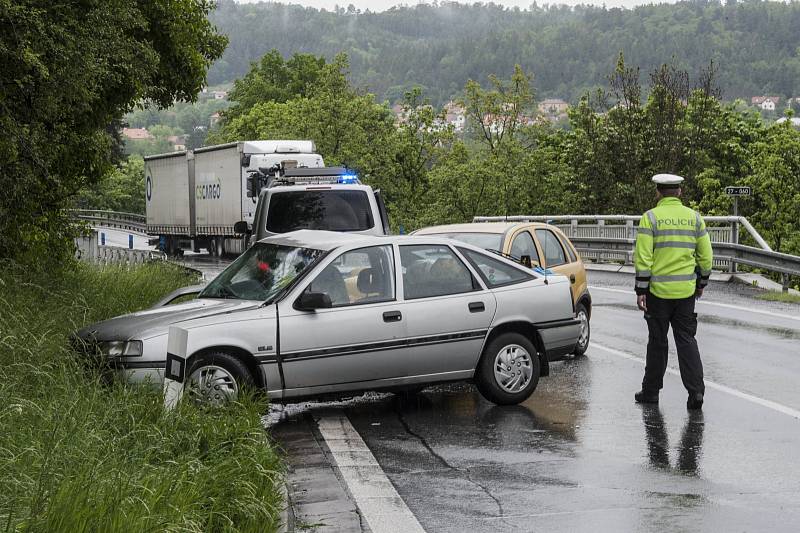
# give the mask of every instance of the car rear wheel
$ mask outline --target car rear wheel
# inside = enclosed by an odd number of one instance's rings
[[[583,356],[588,349],[590,338],[590,328],[589,313],[584,303],[578,303],[576,307],[576,317],[580,322],[580,334],[578,342],[573,353],[576,356]]]
[[[243,362],[237,358],[223,352],[214,352],[197,357],[192,364],[184,387],[184,391],[187,397],[200,404],[218,407],[237,400],[243,390],[254,387],[255,383],[252,375]]]
[[[478,364],[476,375],[476,385],[483,396],[488,400],[499,405],[510,405],[517,404],[527,399],[533,392],[538,384],[541,368],[538,352],[531,341],[519,333],[508,332],[500,335],[488,343]]]

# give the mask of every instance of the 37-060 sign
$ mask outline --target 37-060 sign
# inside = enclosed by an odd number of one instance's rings
[[[749,186],[726,186],[725,189],[725,194],[729,196],[752,196],[752,188]]]

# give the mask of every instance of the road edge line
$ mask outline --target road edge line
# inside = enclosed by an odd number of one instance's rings
[[[346,487],[359,511],[366,520],[372,533],[389,533],[400,531],[407,533],[425,533],[424,529],[406,504],[382,469],[362,438],[344,414],[323,415],[315,421]]]
[[[706,388],[717,390],[751,402],[797,419],[800,419],[800,411],[776,402],[769,400],[705,379],[704,380]],[[644,365],[646,363],[645,359],[626,352],[602,345],[592,341],[589,348],[594,347],[612,354]],[[680,372],[672,368],[668,367],[666,372],[676,376],[680,376]]]

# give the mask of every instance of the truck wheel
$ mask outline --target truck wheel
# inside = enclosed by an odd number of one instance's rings
[[[541,368],[538,352],[531,341],[519,333],[508,332],[500,335],[494,339],[486,346],[476,369],[476,384],[478,389],[487,400],[499,405],[511,405],[520,403],[528,398],[533,392],[538,384]]]
[[[255,387],[255,382],[252,374],[243,362],[239,359],[223,352],[213,352],[196,357],[188,371],[184,389],[185,394],[199,404],[215,407],[223,406],[238,399],[243,390]]]
[[[590,323],[588,310],[584,303],[577,303],[576,310],[576,317],[580,322],[580,336],[573,353],[577,357],[585,355],[589,345],[590,337]]]

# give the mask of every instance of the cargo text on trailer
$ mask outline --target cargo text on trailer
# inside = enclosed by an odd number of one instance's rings
[[[180,253],[185,249],[198,250],[203,247],[216,256],[225,252],[240,253],[244,248],[244,243],[234,230],[235,223],[242,221],[252,224],[257,205],[259,188],[250,177],[265,171],[273,176],[281,176],[285,170],[290,168],[323,167],[323,158],[317,154],[313,141],[293,140],[263,140],[259,141],[243,141],[166,154],[145,157],[147,223],[148,233],[157,236],[160,247],[170,254]]]

